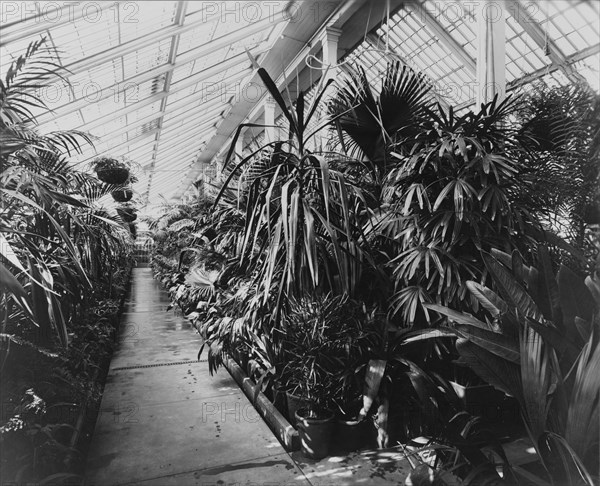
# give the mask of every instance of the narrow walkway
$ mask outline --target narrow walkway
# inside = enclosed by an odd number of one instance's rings
[[[124,307],[119,346],[112,359],[88,459],[85,484],[89,486],[137,484],[150,485],[264,484],[307,485],[311,484],[277,440],[225,369],[211,377],[206,362],[196,362],[200,344],[199,337],[184,318],[166,310],[169,300],[166,293],[153,278],[149,268],[135,268],[130,296]]]
[[[287,453],[224,367],[214,376],[209,376],[207,363],[196,361],[201,340],[186,319],[166,310],[169,303],[168,295],[153,278],[149,268],[135,268],[133,274],[132,288],[122,316],[120,342],[113,356],[88,457],[85,486],[115,485],[178,486],[198,485],[207,486],[255,485],[286,486],[334,486],[403,484],[410,467],[398,449],[364,450],[315,461],[304,458],[300,452]]]

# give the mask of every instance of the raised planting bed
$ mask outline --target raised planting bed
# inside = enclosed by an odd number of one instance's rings
[[[300,449],[300,440],[298,432],[279,411],[275,407],[271,401],[259,390],[256,384],[250,379],[239,365],[232,358],[227,358],[224,362],[226,368],[264,420],[288,452],[292,451],[296,451]]]

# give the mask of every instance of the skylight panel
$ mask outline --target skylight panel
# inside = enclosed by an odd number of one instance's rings
[[[70,114],[60,117],[55,118],[51,121],[39,125],[38,129],[41,133],[45,133],[55,131],[60,131],[80,129],[79,128],[82,124],[82,118],[79,112],[75,112]]]
[[[127,115],[129,122],[136,121],[144,118],[153,114],[158,116],[160,112],[159,113],[160,107],[160,102],[155,102],[148,105],[143,106],[131,113],[131,114]]]
[[[118,10],[119,17],[118,18],[119,23],[124,26],[121,33],[121,41],[124,43],[173,24],[175,14],[178,2],[172,1],[167,2],[163,1],[157,2],[143,1],[145,2],[123,2]]]
[[[122,58],[125,80],[138,74],[146,72],[156,67],[166,64],[168,61],[168,57],[171,44],[171,38],[167,38],[159,41],[148,46],[125,55]]]

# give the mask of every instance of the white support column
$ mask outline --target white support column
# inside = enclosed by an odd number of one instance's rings
[[[500,101],[506,96],[505,49],[506,39],[505,28],[507,13],[505,2],[501,0],[484,0],[479,2],[477,8],[478,32],[478,46],[476,70],[477,78],[476,107],[479,108],[480,104],[491,101],[497,93]]]
[[[331,27],[326,27],[323,32],[320,38],[322,49],[323,76],[322,81],[323,86],[330,79],[335,80],[339,74],[339,69],[337,65],[338,61],[338,44],[342,31],[339,29]],[[328,139],[327,129],[325,127],[317,133],[314,140],[316,152],[325,151]],[[326,114],[322,108],[327,105],[327,99],[334,93],[331,87],[321,101],[321,112],[317,113],[319,126],[323,125],[326,120]]]
[[[270,96],[265,100],[264,107],[264,113],[265,135],[265,143],[275,142],[276,138],[275,115],[275,100]]]
[[[339,29],[330,27],[326,27],[324,30],[320,39],[322,46],[322,55],[323,69],[327,69],[326,73],[324,70],[325,81],[329,79],[334,79],[337,73],[338,51],[338,44],[342,31]]]

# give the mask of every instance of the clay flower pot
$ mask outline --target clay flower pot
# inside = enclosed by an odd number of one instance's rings
[[[330,445],[334,427],[334,413],[326,410],[321,410],[316,413],[305,408],[298,410],[295,414],[298,431],[301,443],[301,452],[307,457],[313,459],[321,459],[325,457],[329,454]]]
[[[292,426],[296,427],[296,417],[295,415],[297,410],[308,407],[311,404],[308,400],[296,395],[286,391],[285,393],[287,405],[288,418]]]
[[[342,450],[346,452],[356,451],[365,445],[366,439],[366,421],[356,417],[338,417],[335,424],[334,443]]]

